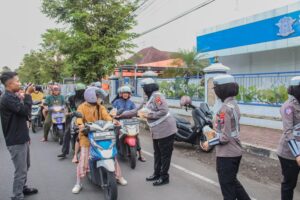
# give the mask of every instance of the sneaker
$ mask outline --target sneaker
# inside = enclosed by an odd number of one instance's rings
[[[81,191],[82,187],[80,184],[77,184],[73,187],[72,192],[73,194],[77,194]]]
[[[124,186],[128,184],[128,182],[123,178],[125,177],[121,177],[117,179],[117,181],[119,184]]]

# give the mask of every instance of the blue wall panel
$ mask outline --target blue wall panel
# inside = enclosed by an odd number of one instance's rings
[[[291,13],[263,20],[224,30],[200,36],[197,37],[197,50],[199,53],[213,51],[218,50],[249,45],[279,40],[296,37],[300,36],[300,11],[296,11]],[[284,17],[290,17],[296,21],[292,25],[292,27],[295,32],[287,36],[280,36],[278,35],[280,28],[276,24]]]

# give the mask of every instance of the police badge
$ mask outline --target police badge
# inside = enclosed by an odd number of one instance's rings
[[[279,36],[286,37],[295,32],[294,28],[293,27],[294,22],[295,24],[296,19],[294,19],[291,17],[284,17],[279,20],[279,22],[275,25],[279,27],[279,32],[276,34]]]

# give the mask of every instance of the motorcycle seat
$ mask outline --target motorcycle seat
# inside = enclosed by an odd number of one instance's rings
[[[32,105],[38,105],[42,103],[41,101],[33,101]]]
[[[179,123],[188,125],[192,125],[191,124],[188,120],[184,118],[176,117],[176,121]]]

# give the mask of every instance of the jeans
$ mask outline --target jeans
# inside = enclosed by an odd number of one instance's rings
[[[24,199],[23,190],[27,180],[27,173],[30,166],[30,156],[29,143],[25,143],[25,144],[9,146],[7,147],[9,152],[10,152],[11,158],[13,162],[15,168],[13,186],[13,195],[12,200],[22,200]]]

